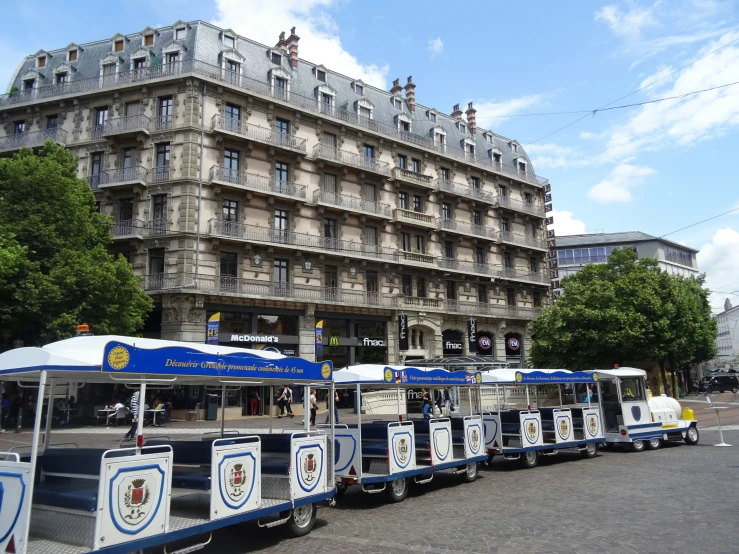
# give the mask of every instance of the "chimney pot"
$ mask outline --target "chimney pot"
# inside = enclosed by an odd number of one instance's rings
[[[291,29],[291,34],[294,35],[295,35],[296,31],[296,27],[294,25]]]
[[[393,81],[393,85],[390,91],[391,94],[396,95],[401,93],[403,89],[404,88],[400,86],[399,82],[400,82],[399,78],[397,78]]]
[[[409,108],[413,113],[416,108],[415,94],[415,90],[416,86],[412,81],[412,77],[410,75],[407,80],[407,84],[405,86],[406,97]]]
[[[279,38],[281,40],[285,40],[285,33],[284,31],[280,33]]]
[[[453,110],[454,112],[459,111],[459,104],[455,104],[457,105],[454,105]]]
[[[292,27],[290,36],[287,40],[287,50],[289,53],[292,67],[297,69],[298,65],[298,47],[299,37],[295,33],[296,28]]]
[[[280,33],[278,42],[275,48],[279,48],[282,52],[287,52],[287,47],[288,43],[285,38],[285,33],[284,31]]]
[[[473,107],[473,102],[469,102],[466,114],[469,128],[472,134],[476,134],[476,111]]]
[[[412,84],[412,76],[408,76],[407,81],[408,84]]]
[[[473,109],[473,104],[471,101],[468,105],[468,109],[470,110]]]

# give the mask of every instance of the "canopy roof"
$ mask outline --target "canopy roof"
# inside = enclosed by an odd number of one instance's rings
[[[370,385],[380,387],[413,386],[444,387],[444,386],[473,385],[477,384],[478,373],[452,372],[439,368],[421,368],[410,366],[391,366],[382,364],[361,364],[337,370],[333,376],[336,386],[351,385]]]
[[[490,384],[532,384],[534,385],[576,383],[592,382],[596,380],[595,372],[573,372],[563,369],[526,369],[506,368],[495,370],[481,372],[483,385]]]
[[[602,370],[586,370],[585,373],[592,373],[597,372],[598,375],[605,378],[612,377],[624,378],[631,377],[646,377],[646,371],[641,369],[628,367],[623,367],[621,368]]]
[[[180,383],[201,383],[215,378],[221,381],[252,382],[276,381],[280,382],[317,381],[331,380],[331,362],[315,363],[298,358],[289,358],[273,352],[223,346],[109,335],[75,337],[39,347],[19,348],[0,354],[0,380],[36,380],[43,369],[49,371],[52,377],[72,381],[104,382],[149,379],[157,379]]]
[[[508,362],[496,360],[488,356],[457,356],[453,357],[444,357],[420,360],[412,360],[415,367],[429,367],[451,369],[460,369],[464,367],[476,367],[481,368],[490,366],[503,368],[508,367]]]

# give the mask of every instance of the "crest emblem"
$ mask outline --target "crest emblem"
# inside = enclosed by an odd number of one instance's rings
[[[317,466],[315,457],[315,453],[308,453],[304,459],[303,464],[303,478],[306,483],[310,485],[315,481],[316,477],[316,472]]]
[[[408,458],[408,452],[409,448],[405,438],[400,438],[398,445],[398,457],[403,464]]]
[[[525,423],[525,428],[527,437],[530,442],[535,442],[538,436],[538,426],[536,421],[532,420]]]
[[[479,446],[479,434],[477,429],[473,428],[471,431],[471,449],[476,452],[478,450]]]
[[[232,500],[238,500],[245,494],[244,487],[245,481],[246,481],[244,468],[242,463],[236,463],[231,466],[228,476],[227,487],[227,493]]]
[[[559,429],[560,435],[563,439],[568,437],[569,433],[569,427],[568,420],[564,417],[559,419]]]
[[[592,414],[587,416],[587,427],[588,431],[591,436],[595,436],[597,434],[598,424],[597,417]]]
[[[148,505],[151,499],[151,495],[149,486],[144,478],[132,479],[128,484],[127,488],[123,496],[123,503],[128,513],[121,513],[126,521],[133,523],[137,522],[146,516],[149,510]]]
[[[639,406],[632,406],[631,411],[635,421],[639,421],[641,418],[641,410]]]

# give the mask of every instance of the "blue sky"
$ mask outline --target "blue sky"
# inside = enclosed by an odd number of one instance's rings
[[[5,32],[0,39],[0,80],[5,83],[23,54],[138,31],[146,26],[167,25],[179,19],[212,21],[267,44],[275,44],[279,32],[297,26],[301,57],[386,88],[394,78],[414,77],[418,103],[449,113],[455,103],[475,102],[478,125],[516,139],[526,146],[537,173],[551,179],[557,233],[636,230],[661,235],[739,206],[738,169],[731,163],[739,150],[739,85],[677,100],[598,113],[548,137],[540,138],[580,117],[576,114],[530,117],[509,117],[516,114],[588,110],[607,104],[739,38],[739,0],[545,1],[399,2],[346,0],[282,0],[278,2],[223,0],[130,0],[102,10],[99,2],[78,0],[75,10],[57,10],[58,2],[31,0],[4,3]],[[739,211],[668,237],[702,250],[699,260],[713,290],[731,292],[734,303],[739,303]],[[739,80],[739,41],[623,100],[618,105],[682,94]],[[717,306],[726,294],[719,292],[713,297]]]

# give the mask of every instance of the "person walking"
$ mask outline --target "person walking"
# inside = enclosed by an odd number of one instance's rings
[[[281,418],[284,416],[286,401],[286,392],[287,388],[285,385],[281,385],[280,395],[277,400],[277,404],[280,410],[280,414],[276,417]]]
[[[338,410],[339,396],[338,390],[335,390],[334,403],[334,424],[339,424],[339,414]],[[329,423],[329,413],[326,417],[325,423]],[[327,406],[330,410],[330,404],[327,398]]]
[[[291,408],[292,400],[293,400],[292,391],[288,385],[286,385],[286,409],[288,416],[289,417],[293,419],[294,415]]]
[[[310,402],[310,425],[315,427],[316,423],[316,418],[318,405],[317,404],[316,393],[315,389],[311,389],[309,398]]]
[[[133,439],[136,434],[138,428],[139,408],[139,397],[140,391],[136,390],[133,394],[130,401],[130,410],[132,417],[132,423],[131,427],[124,437],[124,439]]]
[[[429,419],[432,417],[429,413],[430,404],[430,400],[428,391],[424,388],[422,388],[422,411],[424,419]]]
[[[453,405],[449,388],[445,388],[443,394],[445,410],[445,416],[450,417],[452,413],[453,409]]]
[[[257,389],[253,388],[250,393],[249,403],[250,407],[250,415],[257,415],[259,407],[259,403],[261,399]]]

